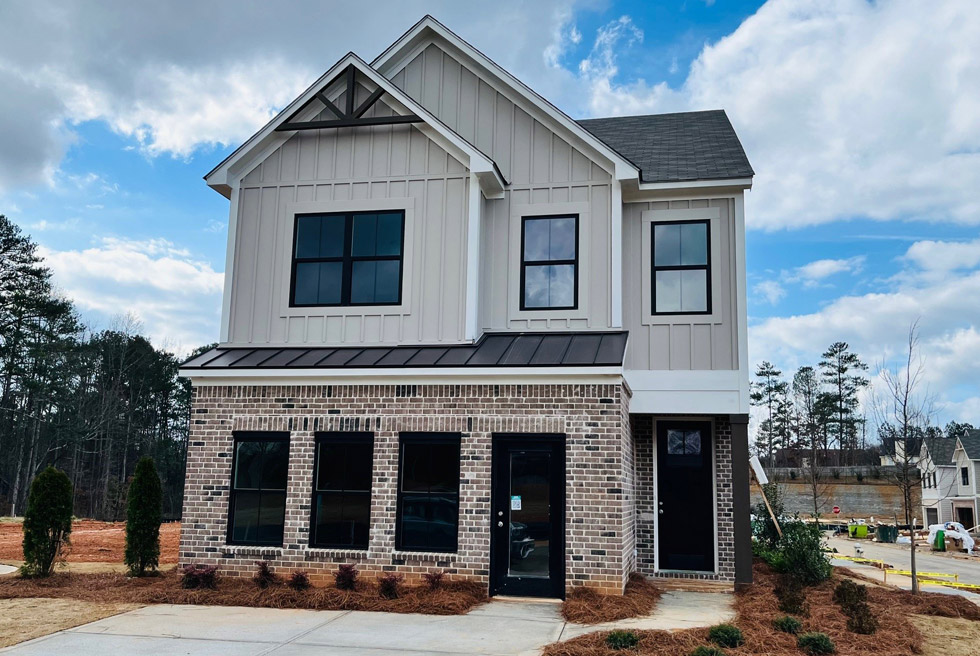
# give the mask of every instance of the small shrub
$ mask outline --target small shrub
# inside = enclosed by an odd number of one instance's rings
[[[786,613],[805,617],[809,615],[809,607],[806,598],[804,587],[798,578],[794,576],[783,574],[780,579],[774,591],[779,600],[779,609]]]
[[[839,605],[845,614],[850,615],[855,608],[867,602],[867,589],[865,585],[860,585],[849,579],[843,579],[835,588],[833,594],[833,601]]]
[[[691,656],[725,656],[725,652],[717,647],[707,646],[699,646],[691,652]]]
[[[159,534],[162,517],[162,489],[160,479],[152,459],[144,456],[138,463],[128,492],[127,505],[126,536],[124,560],[132,576],[143,576],[148,570],[155,571],[158,565],[160,552]]]
[[[864,481],[864,473],[860,471],[859,470],[856,474],[856,478],[859,483]]]
[[[308,573],[304,571],[294,571],[291,575],[287,583],[288,586],[294,590],[299,591],[304,591],[310,588],[311,584]]]
[[[754,507],[754,513],[758,519],[753,524],[753,534],[757,541],[759,556],[767,551],[775,549],[779,540],[779,534],[765,504],[761,502]],[[784,503],[782,491],[777,483],[771,482],[762,486],[763,491],[767,498],[774,514],[778,517],[784,515]]]
[[[790,476],[791,480],[796,480],[798,476],[796,471],[794,470],[790,470]]]
[[[877,631],[878,625],[878,621],[873,614],[870,607],[867,603],[862,603],[853,609],[847,620],[847,629],[855,633],[869,635],[873,634]]]
[[[400,590],[400,586],[403,580],[403,576],[392,572],[389,572],[382,575],[378,578],[378,583],[379,595],[385,599],[395,599],[399,597]]]
[[[335,575],[335,584],[338,589],[351,591],[355,589],[357,580],[359,573],[354,564],[340,564]]]
[[[721,624],[712,627],[709,631],[709,639],[721,647],[735,648],[745,643],[741,630],[730,624]]]
[[[254,583],[261,589],[265,589],[271,586],[281,583],[280,577],[271,570],[268,561],[256,561],[257,571],[253,579]]]
[[[839,480],[841,475],[841,471],[837,469],[833,469],[832,471],[832,475],[835,480]]]
[[[72,525],[73,497],[72,485],[67,475],[49,465],[31,482],[23,526],[23,541],[22,545],[25,561],[21,571],[24,576],[33,577],[45,577],[51,574],[53,568],[61,553],[63,546],[70,544],[70,536]]]
[[[607,635],[605,641],[607,646],[611,649],[616,650],[633,649],[639,644],[639,637],[635,632],[627,630],[614,630]]]
[[[216,566],[194,565],[187,565],[182,569],[181,586],[186,589],[217,589],[218,574]]]
[[[783,632],[794,635],[798,634],[803,624],[797,619],[788,615],[775,619],[773,623],[774,628]]]
[[[810,632],[798,636],[797,643],[798,648],[812,656],[827,654],[833,654],[836,650],[834,644],[826,634],[818,632]]]
[[[779,572],[791,574],[804,585],[814,585],[829,578],[832,570],[829,558],[821,549],[822,534],[816,525],[800,522],[787,522],[783,527],[783,536],[777,545],[777,549],[767,561]]]
[[[435,590],[441,587],[444,576],[444,571],[435,571],[433,572],[428,572],[423,574],[423,579],[430,590]]]

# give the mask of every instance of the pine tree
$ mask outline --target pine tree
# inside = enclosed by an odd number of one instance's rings
[[[144,457],[138,462],[134,476],[129,488],[127,510],[125,562],[133,576],[143,576],[147,570],[155,571],[158,565],[160,552],[159,535],[161,520],[162,490],[160,480],[152,458]]]
[[[769,466],[773,466],[775,457],[775,449],[779,441],[777,418],[780,397],[785,395],[788,389],[787,383],[781,379],[782,373],[767,361],[763,361],[757,368],[755,375],[758,381],[753,383],[750,397],[752,405],[765,408],[766,418],[761,422],[756,441],[758,453],[765,457]]]
[[[830,421],[830,433],[836,441],[846,465],[857,446],[859,421],[856,415],[858,404],[858,392],[869,384],[869,380],[859,373],[868,369],[867,365],[860,360],[858,356],[849,350],[849,345],[844,342],[835,342],[822,355],[822,359],[819,363],[822,381],[828,388],[826,401],[833,409],[833,415]]]
[[[45,577],[50,575],[64,545],[70,544],[70,535],[72,526],[73,494],[72,485],[66,474],[49,465],[35,478],[30,487],[23,527],[23,550],[25,561],[22,571],[23,575]]]

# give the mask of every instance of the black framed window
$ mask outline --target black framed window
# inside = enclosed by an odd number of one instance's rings
[[[295,220],[291,294],[290,298],[292,307],[327,306],[400,305],[403,271],[404,211],[379,211],[297,215]]]
[[[711,312],[710,222],[706,221],[653,222],[651,251],[652,255],[652,314],[707,314]]]
[[[961,467],[961,483],[965,486],[969,485],[969,471],[968,467]]]
[[[458,543],[460,461],[460,433],[401,433],[400,440],[399,476],[396,534],[396,545],[399,550],[435,552],[456,552]]]
[[[228,542],[232,544],[278,546],[282,544],[286,501],[286,488],[288,473],[289,434],[274,432],[255,432],[251,433],[235,433],[229,511]]]
[[[353,433],[332,432],[316,434],[313,493],[310,544],[316,547],[368,549],[373,456],[373,435],[369,433]]]
[[[521,310],[576,309],[578,300],[578,215],[522,217],[521,272]]]

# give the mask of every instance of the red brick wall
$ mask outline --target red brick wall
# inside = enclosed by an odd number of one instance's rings
[[[628,420],[628,391],[619,384],[595,385],[407,385],[195,386],[188,452],[180,562],[218,564],[224,574],[252,574],[255,559],[269,560],[278,570],[304,569],[316,578],[329,578],[338,563],[353,562],[368,576],[395,570],[412,579],[426,571],[442,569],[456,576],[488,581],[491,434],[496,433],[563,433],[567,435],[566,586],[590,585],[608,592],[621,592],[625,579],[634,568],[634,506],[633,453]],[[456,554],[398,553],[394,548],[398,445],[400,431],[449,431],[462,432],[459,547]],[[369,550],[363,552],[308,548],[315,431],[361,430],[374,432],[374,466]],[[273,430],[290,432],[290,463],[283,548],[227,546],[226,532],[233,437],[233,430]]]

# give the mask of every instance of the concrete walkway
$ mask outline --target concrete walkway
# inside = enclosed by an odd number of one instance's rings
[[[572,625],[562,621],[559,604],[495,601],[476,608],[464,616],[442,616],[345,611],[318,611],[179,605],[150,606],[10,647],[0,653],[27,656],[64,653],[76,656],[105,656],[110,653],[131,656],[199,655],[204,656],[350,656],[415,655],[461,656],[465,655],[534,656],[549,643],[595,631],[621,626],[639,629],[678,629],[717,623],[732,616],[732,594],[671,591],[665,593],[652,617],[599,626]]]
[[[0,564],[0,576],[14,573],[18,571],[18,568],[8,565]]]

